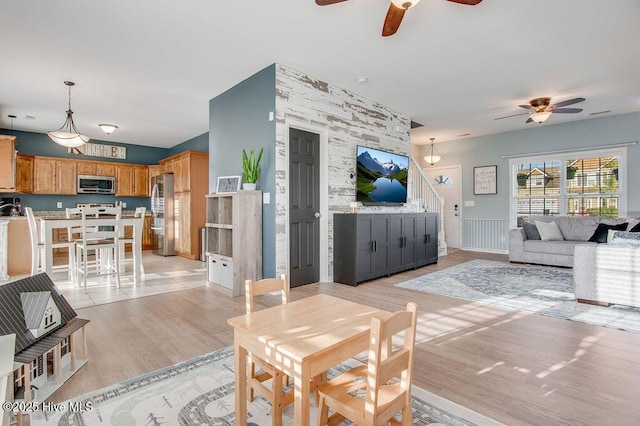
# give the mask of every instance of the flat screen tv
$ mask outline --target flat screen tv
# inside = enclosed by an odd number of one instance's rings
[[[362,146],[357,146],[357,181],[356,185],[357,193],[356,200],[366,205],[400,205],[407,202],[407,184],[409,161],[407,156],[392,153]]]

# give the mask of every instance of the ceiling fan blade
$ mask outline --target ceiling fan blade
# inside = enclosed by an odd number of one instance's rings
[[[583,111],[583,109],[579,108],[565,108],[555,109],[554,107],[553,112],[554,113],[578,113]]]
[[[563,107],[566,106],[585,101],[585,98],[576,98],[572,99],[556,103],[557,104],[551,105],[555,108]]]
[[[528,112],[522,112],[524,113],[520,113],[507,116],[500,117],[493,119],[495,120],[499,120],[507,118],[529,114]]]
[[[460,4],[474,6],[482,2],[482,0],[448,0],[448,1]]]
[[[525,123],[529,123],[535,121],[533,119],[529,118],[529,119],[525,121]]]
[[[536,108],[535,108],[530,105],[517,105],[520,107],[525,109],[536,110]]]
[[[391,2],[383,25],[382,36],[390,36],[396,33],[401,23],[405,13],[407,9],[398,8]]]
[[[323,6],[330,5],[346,1],[347,0],[316,0],[316,4],[320,6]]]

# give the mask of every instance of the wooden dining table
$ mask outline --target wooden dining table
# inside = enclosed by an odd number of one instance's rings
[[[229,319],[228,323],[234,328],[235,381],[236,390],[235,399],[236,425],[247,425],[247,353],[260,357],[294,379],[294,400],[295,422],[297,426],[310,425],[310,384],[311,378],[368,349],[370,326],[372,317],[385,312],[375,308],[324,294],[314,296]]]
[[[44,246],[44,271],[51,276],[53,269],[53,229],[65,229],[82,226],[82,218],[48,217],[39,217],[41,224],[41,234]],[[120,235],[124,237],[124,226],[133,226],[133,277],[136,284],[141,281],[142,259],[142,235],[144,218],[129,216],[127,217],[121,217],[120,222],[121,224]],[[88,222],[95,219],[87,218]]]

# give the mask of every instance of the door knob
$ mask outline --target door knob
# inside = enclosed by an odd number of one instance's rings
[[[320,218],[320,216],[321,216],[319,212],[317,212],[314,214],[315,218]]]

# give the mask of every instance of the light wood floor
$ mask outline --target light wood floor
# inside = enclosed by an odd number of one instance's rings
[[[510,425],[633,425],[640,424],[640,334],[626,332],[528,313],[511,311],[461,300],[396,288],[393,284],[476,258],[506,260],[506,256],[461,251],[440,259],[439,264],[365,283],[355,287],[339,284],[313,284],[292,290],[293,300],[319,293],[325,293],[388,310],[402,309],[409,300],[418,303],[420,316],[414,370],[415,384],[452,401]],[[233,344],[232,330],[225,319],[244,313],[244,302],[242,298],[231,299],[206,287],[186,290],[78,309],[78,316],[92,320],[88,327],[89,362],[50,399],[58,402]],[[264,305],[277,304],[276,298],[267,296]]]

